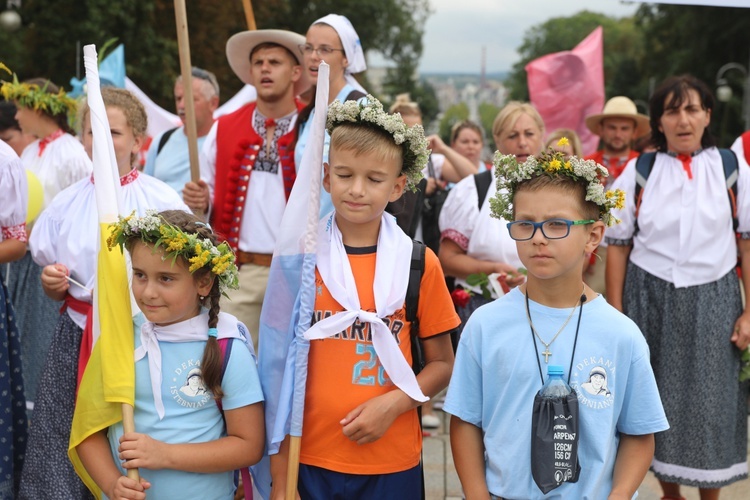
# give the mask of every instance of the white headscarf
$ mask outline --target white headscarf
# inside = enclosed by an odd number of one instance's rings
[[[364,93],[367,93],[364,89],[356,80],[352,75],[365,71],[367,69],[366,62],[363,50],[358,34],[349,20],[344,16],[336,14],[330,14],[317,20],[312,24],[317,24],[322,23],[331,26],[337,33],[341,41],[349,65],[345,69],[345,78],[348,83]]]

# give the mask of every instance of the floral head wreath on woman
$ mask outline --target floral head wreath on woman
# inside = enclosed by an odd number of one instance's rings
[[[395,144],[401,146],[403,153],[403,163],[402,172],[407,178],[407,185],[412,191],[416,190],[416,186],[423,177],[422,171],[427,164],[430,153],[422,125],[406,126],[400,114],[390,114],[385,111],[381,102],[371,95],[367,95],[366,99],[362,103],[352,100],[343,102],[336,100],[328,106],[326,129],[330,135],[338,125],[350,123],[365,125],[383,131],[392,136]]]
[[[219,291],[226,296],[226,289],[238,289],[238,269],[235,262],[235,256],[227,242],[223,242],[216,247],[208,238],[203,238],[197,233],[187,233],[168,223],[154,210],[147,210],[144,217],[136,217],[134,212],[126,217],[119,217],[119,221],[110,225],[111,233],[106,243],[110,250],[116,246],[122,248],[131,239],[138,238],[145,243],[153,245],[155,249],[162,248],[165,254],[165,258],[171,258],[173,262],[180,256],[186,260],[190,265],[188,269],[190,273],[203,269],[211,272],[219,279]]]
[[[71,124],[75,119],[77,107],[77,101],[66,94],[62,88],[57,94],[47,92],[47,85],[40,87],[39,85],[19,82],[17,75],[1,62],[0,69],[4,70],[13,76],[12,81],[8,82],[3,80],[0,86],[0,93],[6,101],[14,101],[24,107],[43,111],[53,115],[58,115],[63,114],[67,115],[68,120]]]
[[[550,149],[536,157],[530,157],[520,165],[514,155],[506,155],[496,152],[493,162],[496,170],[497,181],[497,192],[490,202],[492,216],[510,221],[514,219],[512,202],[520,183],[544,175],[551,176],[565,176],[577,182],[586,184],[586,200],[595,203],[599,208],[600,218],[606,226],[612,226],[621,222],[611,213],[611,209],[620,209],[624,207],[625,194],[621,189],[605,191],[601,179],[609,175],[605,168],[592,160],[586,160],[573,156],[566,159],[565,154]],[[564,146],[568,144],[567,138],[563,137],[558,141],[557,146]]]

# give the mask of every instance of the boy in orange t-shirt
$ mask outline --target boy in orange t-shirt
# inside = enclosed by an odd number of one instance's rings
[[[325,165],[324,188],[330,193],[335,210],[322,221],[319,232],[316,274],[316,298],[313,325],[305,335],[310,342],[298,489],[301,498],[421,498],[422,488],[420,457],[422,438],[416,407],[447,386],[452,371],[453,355],[449,333],[460,324],[451,301],[437,257],[427,248],[417,316],[425,366],[416,377],[412,371],[410,324],[406,319],[404,304],[411,260],[412,240],[399,229],[393,217],[383,212],[387,203],[398,199],[406,187],[417,185],[429,153],[421,126],[407,129],[399,115],[387,115],[378,101],[369,95],[367,104],[333,102],[329,108],[327,129],[331,135],[329,163]],[[271,459],[274,499],[284,497],[289,437]]]

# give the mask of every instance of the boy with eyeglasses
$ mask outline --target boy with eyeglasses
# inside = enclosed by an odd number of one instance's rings
[[[623,192],[605,192],[600,180],[607,171],[596,163],[550,151],[519,165],[513,156],[496,154],[497,192],[491,203],[493,216],[507,219],[509,234],[517,243],[518,254],[528,272],[527,282],[501,298],[478,309],[468,321],[462,335],[444,409],[451,414],[451,442],[455,464],[467,499],[484,498],[529,498],[632,499],[652,460],[655,434],[668,428],[649,360],[649,349],[636,325],[583,283],[581,273],[585,258],[600,243],[606,226],[618,222],[609,211],[623,202]],[[531,440],[534,397],[543,385],[547,364],[564,366],[564,377],[578,398],[578,455],[581,471],[545,495],[532,478]],[[594,368],[606,377],[608,391],[593,395],[582,387]]]

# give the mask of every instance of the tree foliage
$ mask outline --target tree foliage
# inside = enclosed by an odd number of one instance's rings
[[[531,61],[546,54],[562,51],[571,50],[595,29],[599,26],[603,26],[604,40],[604,59],[605,91],[607,96],[623,94],[633,96],[633,92],[638,92],[639,87],[638,66],[644,45],[633,18],[619,19],[588,11],[583,11],[569,17],[553,18],[528,30],[518,51],[521,60],[515,63],[506,83],[511,99],[525,101],[529,100],[525,66]]]
[[[528,62],[549,53],[571,49],[599,25],[604,29],[604,57],[605,91],[607,98],[617,95],[626,95],[641,105],[647,102],[654,87],[668,76],[691,73],[715,89],[717,73],[724,64],[737,61],[750,72],[750,46],[746,27],[750,24],[750,8],[736,8],[650,4],[643,4],[633,17],[618,19],[604,15],[584,11],[569,17],[553,18],[528,30],[518,51],[520,59],[515,65],[506,83],[512,99],[529,100],[525,68]],[[744,129],[742,110],[743,86],[748,75],[736,70],[726,72],[725,77],[735,93],[730,103],[717,103],[712,119],[712,131],[718,136],[720,145],[729,145]]]
[[[458,122],[468,119],[469,115],[469,109],[466,103],[462,102],[451,106],[445,110],[439,124],[438,133],[445,143],[448,144],[450,139],[450,132],[453,125]]]
[[[495,119],[501,109],[493,104],[489,103],[480,103],[478,109],[478,111],[480,122],[485,134],[485,143],[488,144],[493,151],[495,147],[494,140],[492,134],[492,127]]]
[[[0,58],[23,79],[44,76],[69,89],[69,79],[76,75],[76,67],[79,56],[76,46],[94,43],[99,47],[107,40],[116,36],[125,46],[127,75],[153,99],[168,110],[173,107],[173,83],[180,70],[173,0],[24,0],[20,11],[23,21],[22,29],[14,33],[0,32]],[[257,28],[262,29],[288,29],[304,35],[311,23],[332,12],[347,16],[357,30],[364,48],[377,50],[396,63],[399,88],[398,92],[429,93],[429,89],[421,89],[413,75],[422,51],[424,24],[429,13],[428,0],[323,0],[312,2],[305,0],[256,0],[253,5]],[[233,34],[248,29],[241,0],[226,0],[213,2],[186,0],[192,64],[215,72],[221,87],[222,101],[230,97],[243,85],[229,67],[225,53],[226,40]]]
[[[643,5],[635,16],[649,53],[643,53],[643,76],[654,81],[656,85],[668,76],[690,73],[708,84],[715,92],[717,73],[726,63],[733,62],[739,63],[750,72],[750,46],[747,28],[750,24],[750,8],[691,7],[664,5]],[[723,75],[734,90],[734,96],[729,103],[717,102],[712,118],[712,132],[716,135],[721,146],[729,146],[743,131],[742,100],[750,96],[743,96],[743,86],[750,74],[732,69]]]

